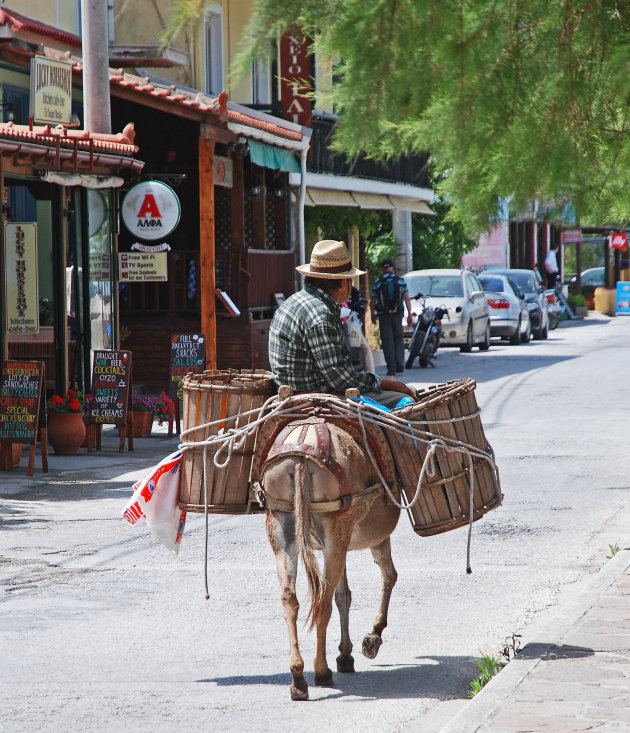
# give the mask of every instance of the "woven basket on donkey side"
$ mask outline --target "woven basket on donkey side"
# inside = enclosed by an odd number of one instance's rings
[[[276,393],[276,387],[270,372],[263,370],[207,370],[200,374],[189,374],[182,380],[183,394],[183,424],[182,431],[184,442],[199,443],[234,428],[240,428],[257,419],[263,404],[268,398]],[[213,462],[220,443],[208,446],[204,463],[204,446],[186,448],[184,455],[180,483],[179,507],[188,511],[227,514],[257,513],[263,510],[256,504],[249,504],[249,482],[254,444],[253,432],[241,447],[233,450],[227,465],[219,468]],[[224,463],[228,452],[221,452],[217,462]],[[184,432],[197,426],[203,426],[189,433]],[[207,505],[205,495],[207,489]]]
[[[475,380],[468,378],[433,386],[418,393],[418,402],[393,412],[406,420],[416,434],[386,431],[404,494],[409,502],[415,495],[423,463],[433,439],[443,440],[448,447],[472,446],[474,450],[473,464],[474,474],[473,520],[477,520],[487,512],[500,505],[502,498],[498,473],[494,461],[493,452],[485,436],[475,395]],[[470,514],[469,456],[461,450],[438,448],[434,456],[434,475],[425,475],[417,501],[410,510],[410,519],[415,532],[423,537],[437,534],[468,524]]]

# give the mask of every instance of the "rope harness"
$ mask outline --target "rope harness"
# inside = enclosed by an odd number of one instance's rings
[[[498,487],[498,474],[493,449],[483,450],[467,442],[434,433],[430,428],[468,420],[481,414],[479,409],[465,416],[415,421],[358,401],[321,393],[294,395],[282,400],[275,395],[266,400],[261,408],[241,413],[242,417],[257,416],[250,423],[215,434],[202,441],[187,441],[185,436],[225,422],[225,418],[194,426],[182,431],[179,449],[184,451],[203,447],[204,466],[207,465],[208,449],[217,448],[212,460],[216,468],[225,468],[231,459],[233,451],[242,449],[246,441],[270,418],[285,420],[289,423],[293,420],[315,418],[323,423],[326,418],[344,419],[358,425],[363,439],[363,448],[379,479],[379,484],[367,488],[350,499],[344,498],[351,495],[344,477],[338,483],[348,489],[338,501],[324,502],[317,510],[312,504],[312,511],[334,511],[359,501],[367,501],[372,497],[384,492],[397,508],[409,511],[418,501],[424,480],[436,476],[436,451],[440,450],[464,454],[467,464],[469,491],[469,513],[466,564],[466,572],[471,574],[470,559],[472,528],[474,520],[474,462],[486,461],[490,466]],[[417,447],[421,443],[427,448],[413,496],[409,501],[397,500],[383,474],[380,456],[376,455],[366,430],[366,422],[376,425],[385,432],[394,432],[407,437],[411,436]],[[207,579],[208,541],[208,497],[207,472],[204,470],[203,487],[205,510],[205,542],[204,565],[206,577],[206,598],[209,598]],[[319,462],[326,464],[325,457],[310,444],[305,449],[300,445],[300,455],[310,454]],[[268,508],[280,511],[292,511],[292,502],[278,502]],[[297,454],[295,443],[287,447],[286,455]],[[255,495],[257,499],[261,484],[254,482]],[[325,466],[340,480],[330,462]],[[251,506],[251,491],[247,511]]]

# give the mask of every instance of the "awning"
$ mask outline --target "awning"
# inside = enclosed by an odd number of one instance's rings
[[[308,194],[313,201],[313,205],[326,206],[335,206],[358,207],[358,203],[349,192],[337,190],[329,190],[307,187]]]
[[[294,173],[300,173],[300,166],[293,152],[286,149],[274,147],[254,140],[249,137],[248,142],[251,162],[262,167]]]
[[[404,199],[396,197],[390,197],[395,208],[401,210],[428,215],[435,215],[435,212],[423,201],[418,200]]]
[[[389,197],[384,195],[359,193],[354,192],[351,194],[361,209],[384,210],[391,210],[395,208],[395,205]]]

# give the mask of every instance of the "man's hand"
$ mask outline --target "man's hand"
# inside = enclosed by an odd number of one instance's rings
[[[413,316],[410,312],[409,315],[407,317],[407,324],[410,328],[413,324]]]
[[[393,391],[402,393],[414,398],[416,393],[407,385],[403,382],[395,379],[386,378],[382,378],[381,383],[381,388],[386,391]]]

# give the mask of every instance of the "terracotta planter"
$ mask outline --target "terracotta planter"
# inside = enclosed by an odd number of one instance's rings
[[[132,421],[133,437],[136,438],[146,437],[151,434],[153,419],[153,414],[148,411],[131,410]]]
[[[86,430],[82,412],[74,413],[49,413],[47,429],[48,442],[53,448],[56,455],[75,455],[85,438]]]
[[[0,443],[0,470],[12,470],[18,466],[22,457],[23,444],[19,443],[14,443],[10,444],[6,443]]]

